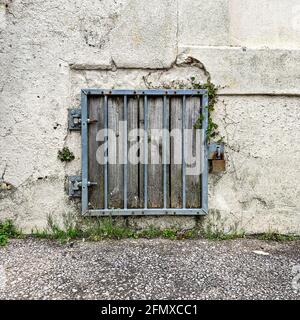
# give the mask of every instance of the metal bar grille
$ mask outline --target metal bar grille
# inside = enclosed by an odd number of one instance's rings
[[[187,183],[185,155],[187,146],[185,133],[186,125],[186,117],[187,99],[191,97],[199,99],[201,108],[202,120],[202,130],[206,133],[208,122],[208,97],[207,90],[114,90],[92,89],[83,89],[81,97],[82,127],[81,125],[82,141],[82,214],[96,216],[107,215],[203,215],[207,214],[208,208],[208,159],[206,138],[202,142],[203,164],[200,186],[200,204],[197,208],[187,207]],[[124,153],[123,151],[124,162],[122,166],[123,181],[122,186],[123,208],[118,208],[110,207],[109,198],[109,186],[110,182],[108,157],[110,152],[107,149],[104,154],[103,175],[103,208],[96,208],[89,203],[89,181],[93,181],[93,177],[89,177],[89,158],[88,160],[89,132],[88,125],[90,121],[89,116],[89,98],[96,96],[103,97],[103,113],[104,144],[109,144],[108,134],[109,126],[109,101],[115,97],[122,98],[122,119],[125,124],[123,143]],[[143,101],[143,117],[144,129],[142,157],[143,159],[143,180],[142,185],[143,203],[140,207],[134,208],[128,207],[129,180],[128,175],[128,130],[127,123],[129,115],[129,100],[134,97]],[[152,111],[149,105],[149,101],[150,97],[162,98],[162,127],[163,131],[162,140],[162,205],[157,207],[151,207],[148,202],[149,198],[148,191],[148,165],[149,160],[148,145],[149,116]],[[167,164],[168,152],[169,146],[166,133],[169,129],[169,119],[172,109],[170,102],[173,97],[177,97],[181,99],[181,130],[182,134],[181,147],[181,155],[182,159],[181,172],[181,206],[176,208],[170,207],[170,199],[168,199],[168,191],[171,187],[168,183],[168,174],[171,174]]]

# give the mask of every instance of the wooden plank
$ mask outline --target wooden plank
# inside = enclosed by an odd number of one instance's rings
[[[119,125],[123,118],[123,97],[109,97],[108,102],[108,127],[111,131],[115,139],[111,139],[108,145],[109,159],[110,163],[114,158],[116,163],[117,164],[109,163],[108,168],[108,191],[109,195],[108,200],[108,208],[123,208],[123,166],[120,162],[119,153],[120,143],[122,143],[124,138],[120,129]]]
[[[157,98],[155,97],[148,97],[148,128],[149,126],[148,135],[148,162],[149,160],[148,169],[148,208],[163,208],[163,178],[162,155],[162,138],[160,130],[163,128],[163,101],[162,97]],[[152,130],[157,129],[159,130]]]
[[[140,208],[139,189],[139,164],[134,164],[128,161],[127,169],[128,171],[127,175],[128,179],[128,208]],[[138,123],[139,118],[138,99],[137,97],[128,97],[128,132],[138,129],[139,121]],[[133,135],[132,137],[128,136],[128,150],[131,150],[138,159],[139,154],[138,145],[138,135]],[[133,151],[137,150],[137,152]]]
[[[170,101],[169,96],[167,99],[166,97],[165,114],[165,119],[163,124],[163,128],[166,130],[165,135],[165,140],[166,138],[165,144],[163,141],[163,160],[165,156],[166,161],[166,207],[169,208],[170,206]],[[163,166],[163,170],[164,172],[164,168]],[[165,155],[164,154],[165,151]]]
[[[89,163],[89,179],[94,182],[97,182],[97,186],[89,187],[89,200],[91,208],[96,209],[100,208],[104,208],[104,166],[98,163],[96,157],[97,153],[97,149],[104,143],[102,142],[96,141],[97,132],[103,128],[104,121],[103,114],[103,105],[104,101],[103,97],[91,96],[88,101],[89,115],[89,119],[97,119],[99,122],[89,125],[89,157],[88,155]],[[104,158],[103,153],[98,152],[98,157],[103,164]]]
[[[182,119],[182,98],[172,97],[170,99],[170,130],[175,134],[170,136],[170,176],[169,180],[170,188],[170,208],[182,208],[182,190],[181,192],[182,184],[182,176],[181,165],[176,163],[175,159],[181,159],[181,141]],[[177,131],[177,135],[174,130],[174,129],[178,130]]]
[[[194,129],[192,133],[187,135],[186,147],[187,159],[192,160],[192,157],[196,157],[196,163],[190,167],[199,166],[193,170],[195,174],[186,176],[186,208],[200,208],[200,197],[201,193],[200,174],[195,173],[198,171],[200,163],[199,155],[196,154],[196,131],[194,128],[194,124],[195,124],[200,115],[201,109],[200,99],[196,97],[189,97],[186,101],[186,128]],[[200,144],[200,141],[197,142]]]

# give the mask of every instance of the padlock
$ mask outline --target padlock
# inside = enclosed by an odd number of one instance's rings
[[[226,171],[226,163],[224,159],[216,159],[212,160],[212,172],[215,173],[220,173]]]
[[[221,153],[221,148],[218,146],[213,159],[212,160],[212,172],[216,173],[220,173],[225,171],[226,169],[226,164],[224,158],[224,154]]]

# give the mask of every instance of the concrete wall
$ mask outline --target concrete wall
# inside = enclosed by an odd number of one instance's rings
[[[11,217],[26,231],[46,226],[46,215],[51,215],[60,222],[66,213],[78,212],[78,205],[68,199],[64,191],[65,175],[80,173],[80,138],[78,133],[67,133],[67,108],[79,105],[80,88],[89,86],[111,88],[146,88],[150,85],[158,87],[195,76],[204,83],[209,76],[213,83],[220,86],[219,101],[213,116],[218,125],[226,143],[227,173],[210,176],[209,197],[210,214],[205,221],[227,231],[233,228],[243,229],[250,233],[274,230],[300,234],[300,149],[299,145],[300,137],[300,9],[298,0],[155,0],[151,2],[138,0],[34,0],[0,0],[0,177],[1,181],[0,200],[0,219]],[[177,224],[185,227],[192,227],[196,223],[194,219],[149,219],[129,221],[137,226],[156,223],[163,225]],[[77,155],[74,161],[66,165],[57,160],[57,151],[67,145]],[[199,61],[196,65],[189,63],[191,57]]]

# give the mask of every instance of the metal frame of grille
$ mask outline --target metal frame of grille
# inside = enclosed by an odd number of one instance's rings
[[[82,150],[82,173],[81,180],[82,214],[90,216],[105,216],[110,215],[115,216],[117,215],[122,216],[135,215],[139,216],[146,215],[181,215],[185,216],[190,215],[206,215],[208,212],[208,145],[205,137],[203,144],[203,149],[204,158],[203,171],[201,175],[201,208],[186,208],[185,202],[186,196],[186,165],[184,160],[182,166],[182,208],[168,208],[166,199],[167,181],[167,166],[164,160],[163,169],[163,186],[164,206],[161,208],[147,208],[147,187],[148,145],[144,143],[144,154],[145,160],[144,167],[144,184],[143,188],[144,196],[144,208],[132,209],[127,208],[127,164],[124,165],[124,207],[120,209],[112,209],[108,208],[108,163],[104,165],[104,209],[89,209],[88,190],[90,185],[88,167],[88,126],[89,122],[88,107],[88,96],[104,96],[104,121],[105,139],[107,139],[108,119],[108,100],[110,96],[122,96],[124,104],[124,117],[127,121],[128,96],[139,96],[144,98],[144,117],[145,121],[144,126],[146,136],[144,141],[147,141],[148,120],[148,96],[163,96],[163,124],[165,129],[166,121],[165,111],[168,96],[182,97],[182,116],[184,124],[186,101],[186,97],[196,96],[202,99],[201,108],[202,106],[202,128],[205,134],[208,126],[208,91],[203,89],[199,90],[124,90],[90,89],[81,89],[81,128]],[[182,148],[182,159],[184,159],[184,148]],[[166,156],[166,152],[163,150],[163,160]],[[165,135],[163,138],[163,144],[165,144]],[[183,124],[182,130],[185,129]]]

